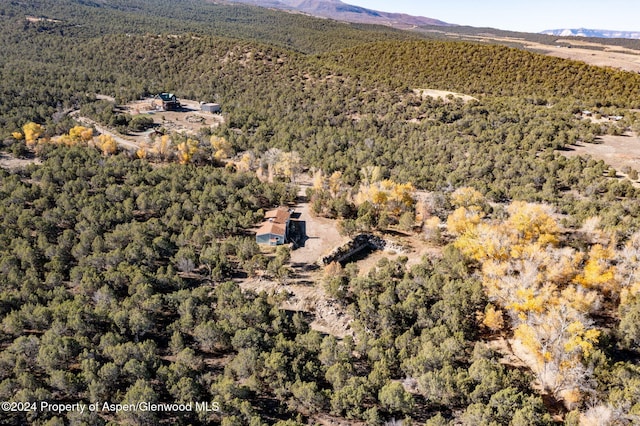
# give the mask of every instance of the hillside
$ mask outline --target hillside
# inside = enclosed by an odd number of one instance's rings
[[[428,25],[447,26],[452,25],[432,18],[396,13],[384,12],[365,8],[348,4],[338,0],[307,0],[303,1],[297,0],[229,0],[232,2],[242,3],[305,13],[313,16],[333,19],[347,22],[389,26],[401,29],[411,29]]]
[[[42,32],[83,39],[110,34],[121,34],[126,27],[126,33],[141,34],[180,34],[190,32],[268,43],[294,50],[311,53],[357,45],[368,41],[415,38],[417,36],[390,28],[366,26],[362,27],[296,14],[288,14],[257,7],[199,0],[183,0],[178,3],[168,0],[121,0],[88,2],[72,0],[56,0],[52,2],[37,0],[31,2],[12,2],[3,6],[0,15],[3,25],[13,27],[18,31],[26,24],[25,18],[30,16],[44,19],[30,21],[27,27]],[[2,43],[7,49],[12,44]]]
[[[484,46],[480,44],[441,42],[408,42],[404,43],[382,42],[368,47],[364,53],[361,47],[325,55],[327,59],[339,65],[345,64],[360,75],[383,79],[394,80],[399,84],[435,87],[466,93],[505,96],[536,96],[555,99],[573,97],[588,103],[633,107],[640,92],[640,78],[633,73],[609,70],[587,65],[581,62],[558,59],[498,46]]]
[[[640,75],[488,43],[432,39],[382,26],[353,25],[257,7],[196,0],[58,1],[9,2],[0,6],[0,150],[0,198],[0,398],[15,409],[0,414],[0,424],[155,424],[246,426],[360,425],[484,425],[637,424],[640,374],[640,269],[640,193],[637,167],[631,158],[624,172],[591,157],[565,154],[574,147],[606,142],[605,134],[625,138],[640,133]],[[328,245],[364,234],[389,246],[324,266],[316,263]],[[256,234],[277,206],[292,207],[290,245],[257,245]],[[186,106],[170,112],[153,108],[151,96],[170,91]],[[196,125],[214,116],[198,109],[199,101],[220,103],[215,126]],[[190,131],[176,131],[178,120],[193,119]],[[126,147],[113,135],[137,135]],[[76,405],[43,409],[42,402]],[[318,329],[318,318],[339,323]],[[166,404],[140,410],[140,404]]]

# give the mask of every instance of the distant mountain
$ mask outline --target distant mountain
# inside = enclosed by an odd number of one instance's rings
[[[336,20],[357,23],[385,25],[401,29],[409,29],[428,25],[447,26],[453,25],[445,22],[430,18],[397,13],[393,13],[383,12],[347,4],[339,0],[227,0],[230,2],[234,2],[254,5],[263,7],[274,8],[303,13],[318,17],[328,18]]]
[[[607,38],[640,39],[640,31],[625,31],[603,30],[579,28],[580,29],[562,29],[546,30],[540,33],[543,34],[567,37],[573,36],[582,37]]]

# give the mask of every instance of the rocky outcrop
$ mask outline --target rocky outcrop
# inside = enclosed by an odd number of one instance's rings
[[[321,266],[325,266],[333,262],[345,262],[355,255],[365,250],[394,250],[399,252],[403,250],[400,247],[377,236],[370,234],[360,234],[344,245],[336,248],[329,254],[319,259],[317,263]]]

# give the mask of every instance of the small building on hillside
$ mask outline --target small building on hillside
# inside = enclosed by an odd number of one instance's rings
[[[201,110],[204,112],[215,113],[219,113],[221,112],[221,108],[220,104],[216,103],[202,103],[201,106]]]
[[[175,94],[163,92],[155,96],[154,100],[158,102],[154,102],[154,106],[158,107],[165,111],[174,111],[180,109],[180,104]]]
[[[256,242],[259,244],[267,244],[273,246],[285,244],[287,242],[289,231],[289,227],[292,211],[285,207],[279,207],[279,208],[272,210],[266,212],[264,220],[261,226],[256,233]]]

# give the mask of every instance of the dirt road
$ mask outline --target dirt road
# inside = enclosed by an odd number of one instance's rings
[[[327,254],[334,248],[346,243],[350,239],[340,235],[337,230],[336,221],[331,219],[316,217],[311,213],[309,204],[306,200],[306,190],[312,186],[308,183],[299,184],[300,189],[298,194],[300,202],[295,207],[295,212],[300,215],[296,220],[303,222],[306,229],[306,239],[303,246],[292,251],[291,258],[292,265],[314,264],[321,256]]]
[[[125,139],[122,135],[118,133],[108,129],[89,118],[85,117],[79,115],[79,111],[75,111],[70,114],[75,120],[84,125],[90,127],[94,127],[99,133],[111,136],[116,142],[120,146],[131,151],[135,151],[140,148],[139,144],[138,144],[131,140]]]

